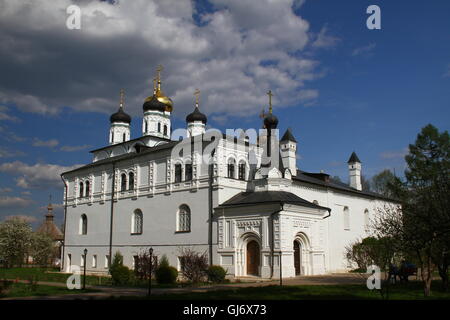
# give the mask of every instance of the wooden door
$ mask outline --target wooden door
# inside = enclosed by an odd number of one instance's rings
[[[257,242],[253,240],[253,241],[248,242],[247,247],[247,274],[250,275],[258,275],[259,271],[260,261],[260,251],[259,246]]]
[[[295,271],[295,275],[299,275],[301,274],[301,270],[300,265],[301,267],[300,258],[300,246],[298,241],[294,241],[293,245],[294,247],[294,261]]]

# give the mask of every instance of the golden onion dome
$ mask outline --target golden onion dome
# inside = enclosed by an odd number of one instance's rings
[[[173,108],[173,102],[169,97],[165,96],[161,90],[159,88],[156,93],[157,100],[166,105],[166,111],[171,112],[172,112]]]

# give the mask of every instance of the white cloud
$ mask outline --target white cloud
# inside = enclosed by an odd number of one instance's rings
[[[196,23],[192,16],[195,10],[191,1],[173,1],[124,0],[115,5],[98,1],[75,1],[82,9],[82,30],[69,30],[65,28],[66,8],[73,1],[63,0],[55,2],[40,0],[25,2],[10,0],[0,0],[0,53],[3,57],[2,71],[22,82],[21,90],[11,84],[15,81],[0,82],[0,101],[15,103],[21,111],[55,114],[65,105],[78,110],[111,113],[117,109],[118,89],[127,85],[126,110],[133,115],[142,115],[141,106],[145,97],[151,95],[151,81],[157,64],[163,64],[163,90],[173,99],[175,116],[182,118],[193,109],[193,93],[196,87],[202,89],[201,108],[208,114],[248,117],[256,115],[267,102],[266,91],[270,88],[275,94],[275,108],[310,103],[319,97],[318,89],[309,87],[309,82],[323,75],[319,68],[320,62],[302,53],[308,46],[325,47],[336,44],[338,38],[328,35],[326,25],[315,39],[310,38],[308,21],[295,14],[301,12],[302,0],[260,0],[256,1],[224,0],[214,1],[215,11],[211,13],[200,13],[201,24]]]
[[[409,151],[408,148],[404,148],[404,149],[397,151],[386,151],[381,153],[380,156],[383,159],[398,159],[403,158],[407,155]]]
[[[5,120],[15,122],[19,122],[20,120],[20,119],[7,113],[10,110],[5,106],[0,106],[0,121],[3,120]]]
[[[1,147],[0,148],[0,158],[7,158],[24,156],[25,154],[24,152],[17,150],[12,150]]]
[[[337,44],[340,40],[340,38],[333,36],[328,34],[328,30],[327,25],[326,25],[322,27],[322,28],[314,41],[313,40],[312,46],[316,48],[324,48],[333,47],[337,45]]]
[[[81,165],[67,166],[63,166],[52,164],[39,163],[34,165],[29,165],[19,161],[16,161],[8,163],[4,163],[0,165],[0,172],[4,172],[13,175],[17,175],[16,181],[16,185],[23,188],[35,188],[44,189],[52,187],[62,187],[62,181],[60,177],[60,173],[74,169]]]
[[[3,196],[5,197],[0,197],[0,207],[24,207],[28,206],[33,203],[33,201],[29,199],[19,197]]]
[[[368,54],[374,50],[376,46],[376,44],[375,43],[371,43],[365,46],[359,47],[354,49],[352,53],[352,56],[356,56],[364,54]]]
[[[36,147],[47,147],[52,148],[58,145],[59,143],[60,142],[56,139],[45,140],[41,140],[38,138],[34,138],[32,145]]]
[[[69,152],[73,152],[82,150],[93,147],[90,145],[84,144],[86,145],[74,146],[63,146],[59,149],[62,151]]]

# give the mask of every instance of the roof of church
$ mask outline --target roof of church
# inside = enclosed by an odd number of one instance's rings
[[[289,192],[283,191],[260,191],[256,192],[242,192],[234,196],[220,205],[219,207],[235,206],[240,205],[252,205],[264,203],[283,203],[299,205],[301,206],[319,209],[323,209],[331,211],[331,209],[324,207],[318,205],[301,198],[294,194]]]
[[[298,181],[322,186],[326,188],[329,188],[341,191],[345,191],[373,198],[398,202],[397,200],[387,197],[371,191],[361,190],[361,191],[351,187],[347,184],[333,180],[334,179],[329,178],[329,175],[324,173],[311,173],[299,170],[297,170],[297,175],[292,177],[292,179]]]
[[[53,214],[49,211],[50,212],[46,214],[44,222],[41,225],[37,230],[38,233],[41,233],[49,235],[53,240],[63,240],[63,234],[60,229],[56,226],[53,220]]]
[[[292,133],[291,128],[288,128],[284,134],[280,141],[288,141],[297,142],[295,138]]]
[[[187,115],[186,120],[187,123],[196,121],[200,121],[205,124],[207,123],[207,118],[205,114],[201,113],[198,107],[196,106],[193,112]]]

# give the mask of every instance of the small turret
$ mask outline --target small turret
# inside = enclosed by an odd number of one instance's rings
[[[295,138],[292,133],[290,128],[288,128],[283,136],[280,141],[280,150],[283,166],[285,168],[290,170],[292,176],[297,176],[296,156],[297,142]]]
[[[205,128],[207,121],[207,116],[200,112],[199,107],[199,102],[200,90],[198,89],[197,88],[194,94],[196,98],[195,108],[193,112],[189,114],[186,118],[187,126],[187,137],[191,137],[197,135],[206,133],[205,132]]]
[[[362,190],[361,175],[361,162],[355,152],[353,152],[350,157],[348,161],[349,174],[350,180],[350,185],[351,187],[360,191]]]
[[[110,138],[109,140],[111,145],[124,142],[130,140],[130,128],[131,118],[128,114],[124,112],[124,91],[122,88],[120,92],[120,97],[119,110],[115,113],[111,115],[110,120],[111,124],[110,131]]]

